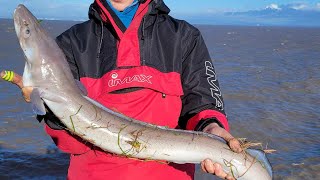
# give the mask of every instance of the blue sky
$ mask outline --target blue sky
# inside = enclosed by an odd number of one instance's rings
[[[320,21],[317,19],[320,18],[320,0],[223,0],[164,0],[166,4],[170,7],[172,15],[178,18],[187,20],[194,24],[227,24],[260,25],[295,25],[320,26]],[[6,0],[0,0],[0,17],[5,18],[10,18],[14,9],[18,4],[23,3],[39,18],[73,20],[87,20],[87,15],[88,7],[93,0]],[[271,11],[266,13],[266,9]]]

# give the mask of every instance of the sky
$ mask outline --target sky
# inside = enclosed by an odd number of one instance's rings
[[[184,19],[194,24],[215,24],[258,25],[273,25],[296,26],[320,26],[320,0],[223,0],[164,0],[171,10],[170,14],[175,17],[180,19]],[[15,7],[20,3],[24,4],[39,18],[65,20],[86,20],[89,5],[94,1],[92,0],[0,0],[0,18],[11,18]]]

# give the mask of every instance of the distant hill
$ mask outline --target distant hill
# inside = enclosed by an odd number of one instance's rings
[[[260,10],[253,10],[245,12],[229,12],[224,14],[229,16],[232,15],[240,15],[257,16],[276,17],[284,17],[303,18],[301,17],[310,18],[320,18],[320,11],[312,10],[304,10],[293,8],[289,6],[283,6],[277,7],[269,6],[264,9]]]
[[[271,25],[276,24],[280,24],[292,26],[320,26],[320,11],[315,9],[311,9],[303,8],[303,5],[299,4],[284,5],[279,6],[275,4],[271,4],[264,9],[258,10],[252,10],[244,12],[230,12],[224,13],[224,17],[225,16],[229,18],[248,17],[246,18],[253,20],[251,19],[257,18],[256,20],[261,22],[262,24],[266,23]]]
[[[194,24],[204,24],[227,25],[236,25],[265,26],[292,26],[315,27],[320,27],[320,3],[317,8],[309,8],[303,4],[294,4],[282,5],[272,4],[263,9],[257,10],[251,10],[243,12],[236,12],[214,13],[206,13],[194,15],[184,16],[181,18],[185,19]]]

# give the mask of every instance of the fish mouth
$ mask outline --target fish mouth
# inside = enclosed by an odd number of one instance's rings
[[[20,46],[24,52],[25,50],[25,42],[23,36],[23,30],[26,26],[23,24],[28,24],[26,18],[27,17],[25,11],[26,13],[27,9],[24,5],[21,4],[20,3],[14,11],[13,15],[14,25],[17,37],[18,37]],[[25,62],[28,63],[28,59],[24,53],[25,58]]]
[[[37,25],[38,21],[37,20],[33,15],[23,4],[19,4],[15,10],[14,11],[13,15],[15,30],[17,34],[18,38],[20,38],[22,34],[23,36],[22,29],[26,27],[27,27],[32,24],[33,25]]]
[[[29,25],[27,18],[28,17],[26,13],[28,11],[26,7],[23,5],[21,4],[17,6],[17,7],[14,11],[13,17],[14,21],[15,30],[18,38],[20,40],[23,36],[23,28],[24,28]]]
[[[26,62],[31,63],[31,62],[35,58],[33,58],[36,47],[33,46],[34,42],[36,41],[36,37],[38,33],[39,26],[40,26],[37,19],[24,5],[21,4],[17,6],[17,7],[14,11],[13,15],[15,30],[21,47],[24,53]]]
[[[22,5],[18,5],[18,6],[14,11],[13,15],[15,30],[18,37],[20,36],[21,20],[21,16],[22,18],[21,14],[20,16],[21,8],[25,7]]]
[[[19,4],[14,11],[13,16],[14,16],[14,20],[18,20],[18,18],[21,18],[26,17],[31,15],[32,16],[31,12],[22,4]]]

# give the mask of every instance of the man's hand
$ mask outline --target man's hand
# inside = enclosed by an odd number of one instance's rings
[[[31,102],[31,100],[30,96],[33,90],[33,88],[31,87],[22,87],[21,90],[22,90],[22,94],[26,102],[29,102],[27,103]]]
[[[33,89],[32,87],[24,87],[23,84],[22,78],[19,74],[15,73],[12,71],[3,71],[0,73],[0,77],[7,81],[8,81],[16,85],[22,90],[22,94],[26,102],[30,102],[31,100],[30,96]],[[6,77],[9,72],[12,73],[12,77],[7,79],[3,78]]]
[[[203,129],[203,132],[214,134],[221,137],[227,141],[231,149],[235,152],[239,153],[243,150],[242,149],[240,145],[240,142],[235,138],[228,132],[224,129],[220,127],[217,123],[213,123],[211,124],[210,124]],[[212,162],[210,159],[205,159],[205,160],[201,162],[201,167],[204,172],[210,173],[215,175],[219,177],[220,178],[230,180],[235,180],[235,178],[230,174],[226,174],[228,173],[224,172],[221,165],[217,163]]]

